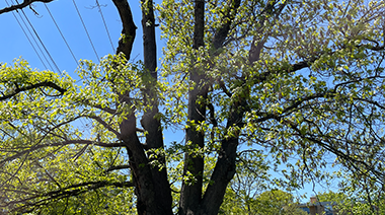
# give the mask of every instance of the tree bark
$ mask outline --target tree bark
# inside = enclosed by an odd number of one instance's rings
[[[195,179],[191,181],[187,181],[183,180],[180,199],[179,214],[184,215],[184,214],[191,215],[196,213],[201,201],[204,163],[204,157],[200,154],[193,154],[188,152],[185,153],[184,166],[184,175],[191,174]],[[204,72],[194,67],[190,73],[190,80],[195,84],[194,89],[189,92],[188,109],[188,121],[199,124],[205,120],[206,110],[206,104],[198,104],[197,101],[200,98],[206,99],[208,92],[208,86],[205,82]],[[204,45],[204,12],[205,4],[204,0],[196,0],[194,8],[194,29],[193,48],[198,49]],[[204,134],[193,127],[195,126],[190,126],[186,131],[186,143],[190,149],[199,148],[204,148]]]
[[[131,10],[127,0],[112,0],[118,10],[123,25],[122,32],[122,36],[120,40],[119,39],[119,44],[117,49],[116,54],[122,53],[125,54],[126,60],[130,59],[130,55],[132,50],[134,39],[135,41],[136,34],[136,30],[137,28],[133,20],[133,18]]]
[[[236,163],[237,149],[239,142],[239,137],[238,135],[225,139],[222,140],[222,146],[219,152],[218,160],[215,167],[208,186],[204,196],[202,202],[201,208],[197,214],[208,215],[214,215],[218,214],[221,205],[226,191],[227,186],[233,177],[236,171]],[[230,117],[227,123],[226,127],[227,129],[231,128],[241,127],[243,116],[245,112],[244,106],[246,105],[245,100],[241,103],[236,103],[232,105]]]
[[[158,110],[158,99],[156,91],[157,79],[157,60],[155,30],[155,21],[152,0],[142,1],[142,19],[143,37],[144,59],[144,67],[146,76],[145,89],[143,90],[144,96],[144,104],[146,108],[143,116],[141,120],[141,123],[146,132],[146,147],[151,151],[147,152],[152,154],[151,149],[164,149],[163,137],[161,123],[159,118],[157,118]],[[167,177],[167,173],[165,157],[162,155],[157,155],[156,158],[160,166],[151,166],[151,169],[156,197],[157,202],[163,210],[163,214],[172,214],[172,199],[170,185]]]
[[[170,189],[167,180],[167,173],[164,171],[160,171],[156,168],[151,167],[143,146],[140,142],[136,132],[137,120],[135,116],[134,109],[132,109],[128,116],[124,119],[120,125],[120,129],[122,140],[126,147],[129,158],[129,162],[135,187],[135,193],[137,197],[137,212],[141,215],[172,214],[171,205],[171,192],[166,192]],[[119,12],[123,25],[123,36],[119,43],[117,50],[117,54],[122,53],[125,55],[127,60],[129,60],[136,34],[136,27],[133,20],[132,13],[127,0],[113,0]],[[155,32],[152,26],[144,28],[144,42],[145,68],[154,76],[152,81],[156,81],[156,75],[155,71],[156,65],[156,55]],[[148,122],[144,119],[145,129],[149,129],[149,134],[147,142],[151,147],[163,147],[162,136],[160,128],[160,122],[155,120],[151,115]],[[128,91],[127,95],[120,95],[121,102],[131,103]],[[156,106],[145,115],[157,114],[157,108]],[[152,6],[151,8],[152,16],[147,14],[142,18],[144,20],[153,18]],[[156,128],[147,126],[146,124],[154,122]]]
[[[201,155],[197,155],[186,153],[184,168],[185,174],[188,172],[195,176],[195,181],[192,185],[183,181],[180,202],[179,214],[217,214],[221,205],[227,185],[232,178],[235,172],[235,164],[236,150],[238,143],[238,137],[222,141],[223,150],[220,154],[216,169],[212,178],[215,185],[207,189],[202,200],[202,176],[204,168],[204,157]],[[198,104],[197,101],[200,98],[207,99],[209,84],[204,74],[204,71],[200,71],[192,70],[190,78],[195,84],[194,89],[189,92],[188,117],[189,121],[193,121],[197,123],[203,122],[206,117],[206,104]],[[214,36],[212,46],[214,53],[222,47],[230,31],[231,26],[241,2],[241,0],[235,0],[230,2],[231,5],[225,13],[223,17],[223,23]],[[204,45],[204,1],[196,1],[194,10],[195,12],[194,41],[193,48],[198,49]],[[196,131],[194,127],[189,127],[186,132],[186,142],[190,144],[190,148],[204,148],[204,135],[201,131]],[[229,123],[241,121],[243,112],[232,122],[230,118]],[[229,124],[228,126],[234,126]]]

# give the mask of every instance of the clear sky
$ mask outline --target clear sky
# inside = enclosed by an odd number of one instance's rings
[[[73,2],[72,0],[56,0],[46,5],[49,9],[77,60],[74,60],[72,55],[44,4],[39,2],[33,3],[33,9],[40,15],[37,15],[28,7],[23,10],[48,51],[60,70],[67,72],[75,78],[72,72],[76,69],[78,60],[83,59],[98,61]],[[43,47],[35,41],[39,41],[20,9],[19,12],[12,12],[1,14],[0,19],[1,26],[0,33],[0,62],[6,63],[10,63],[16,58],[21,57],[29,62],[32,68],[43,70],[47,69],[57,71],[51,61],[52,68],[44,58],[50,59]],[[114,53],[119,39],[122,28],[118,13],[111,0],[98,0],[112,41],[113,47],[112,47],[101,16],[94,0],[76,0],[75,2],[80,13],[99,58]],[[141,13],[139,1],[130,1],[130,5],[133,12],[134,19],[138,29],[133,51],[131,55],[131,60],[138,60],[143,58],[142,52],[141,19]],[[167,132],[165,136],[166,138],[165,143],[175,140],[180,142],[184,136],[183,132]],[[161,50],[164,45],[165,41],[160,41],[160,35],[158,29],[158,57],[161,57]],[[15,0],[5,0],[0,2],[0,8],[7,7],[7,2],[10,4],[15,4]],[[306,192],[311,195],[311,186],[307,186],[300,193]],[[29,40],[31,41],[42,59],[44,63],[42,63],[31,44]],[[21,25],[28,36],[28,39],[22,30]],[[40,50],[44,51],[44,56]]]
[[[76,0],[75,2],[80,13],[99,58],[111,53],[114,53],[119,39],[122,28],[118,13],[111,0],[98,0],[113,44],[113,49],[112,47],[100,14],[95,2],[95,0]],[[0,22],[2,26],[0,32],[0,62],[12,62],[13,59],[21,57],[27,60],[33,68],[37,68],[41,70],[52,69],[45,60],[44,65],[40,60],[14,16],[15,15],[25,30],[28,36],[35,46],[34,39],[38,41],[33,31],[20,9],[19,12],[0,14]],[[22,9],[52,57],[60,69],[71,73],[76,69],[77,65],[60,33],[45,6],[44,3],[38,2],[32,4],[34,10],[40,15],[36,15],[29,7]],[[70,47],[77,60],[82,59],[89,59],[95,61],[98,59],[94,52],[72,0],[56,0],[46,5],[49,9]],[[142,59],[141,23],[141,15],[139,1],[130,1],[131,7],[136,24],[138,27],[132,58]],[[0,8],[7,7],[7,2],[10,4],[16,4],[15,0],[4,0],[0,2]],[[29,30],[25,27],[24,22],[28,25]],[[40,52],[38,48],[35,49]]]

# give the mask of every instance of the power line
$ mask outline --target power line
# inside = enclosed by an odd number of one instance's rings
[[[49,9],[47,5],[48,4],[44,4],[44,5],[52,19],[55,25],[64,41],[72,56],[78,66],[79,66],[79,65],[78,61],[73,52],[64,36],[57,23]]]
[[[38,57],[40,61],[47,70],[48,68],[41,57],[35,46],[32,42],[24,28],[21,24],[17,17],[18,16],[16,16],[14,11],[12,11],[12,14],[16,20],[18,24],[22,30],[28,41],[32,47],[34,51]],[[5,0],[8,6],[10,6],[10,5],[7,0]],[[40,48],[39,45],[38,48]],[[28,27],[27,29],[29,30]],[[41,49],[40,50],[42,53]],[[20,17],[20,14],[19,15]],[[35,42],[36,44],[36,41]]]
[[[99,10],[99,12],[101,16],[105,29],[107,33],[107,35],[109,39],[112,49],[112,51],[114,51],[114,47],[109,31],[106,24],[104,16],[102,12],[101,7],[98,0],[96,0],[96,3]]]
[[[82,23],[83,27],[84,28],[88,38],[95,54],[99,62],[100,62],[100,59],[93,44],[89,34],[86,27],[81,15],[76,4],[75,0],[72,0],[77,12],[80,19]]]
[[[26,15],[22,9],[21,11],[23,14],[25,18],[29,24],[37,38],[42,46],[46,52],[48,56],[56,68],[59,73],[61,73],[61,71],[56,63],[47,49],[40,37],[36,30],[33,26],[29,19]]]
[[[61,73],[61,71],[54,60],[46,47],[40,37],[36,30],[26,15],[24,11],[24,10],[21,9],[21,11],[24,17],[27,21],[30,27],[33,31],[36,37],[39,41],[41,46],[42,46],[45,52],[45,54],[47,54],[53,64],[56,68],[58,73],[62,74]],[[44,53],[41,49],[39,45],[38,46],[39,48],[42,53],[43,53],[44,57],[49,65],[50,65],[52,71],[54,71],[54,70],[51,64],[47,58],[45,57]],[[22,18],[21,19],[25,25],[25,26],[29,26],[26,24],[22,16],[20,14],[18,15]],[[29,29],[28,27],[27,28],[28,30],[31,35],[33,35]],[[32,36],[37,45],[38,44],[40,44],[37,42],[36,42],[35,38]],[[17,4],[19,4],[18,0],[15,0]]]
[[[20,19],[24,25],[30,35],[35,43],[37,47],[43,56],[46,62],[52,71],[53,69],[52,65],[51,65],[43,51],[39,45],[39,44],[36,40],[36,39],[33,35],[29,27],[28,26],[20,13],[18,13]],[[48,69],[47,65],[42,61],[43,65],[46,69]],[[22,25],[20,24],[19,24],[22,29],[23,29]],[[41,59],[40,55],[38,54],[39,59]],[[13,3],[13,0],[11,0],[11,3]],[[18,23],[20,22],[17,19]],[[26,33],[27,39],[28,37]],[[7,4],[9,5],[8,1]],[[17,0],[16,1],[18,4]],[[32,43],[31,44],[33,47]],[[37,51],[36,53],[38,53]],[[15,17],[16,19],[16,16]]]

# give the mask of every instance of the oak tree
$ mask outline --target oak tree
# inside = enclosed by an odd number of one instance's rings
[[[66,90],[60,98],[51,98],[50,92],[36,90],[15,95],[7,102],[1,102],[0,195],[2,212],[22,212],[47,213],[57,209],[62,214],[78,212],[89,213],[87,200],[97,206],[99,212],[114,213],[130,211],[134,201],[137,214],[218,214],[228,186],[237,170],[236,166],[242,150],[261,150],[274,156],[271,163],[288,165],[284,172],[292,186],[298,186],[308,179],[321,179],[325,176],[323,171],[331,159],[359,177],[371,178],[375,184],[383,184],[384,110],[384,2],[380,1],[288,0],[164,0],[157,6],[151,0],[141,1],[143,36],[143,62],[131,62],[130,58],[137,29],[128,0],[112,0],[121,18],[122,34],[115,55],[106,56],[99,65],[85,60],[77,71],[83,82],[79,84],[69,77],[58,79],[57,85]],[[155,28],[159,24],[166,43],[161,65],[157,65]],[[185,130],[185,139],[173,144],[164,143],[164,130],[174,128]],[[207,173],[205,166],[206,159],[215,159],[215,167]],[[0,10],[0,14],[22,8],[19,4]],[[16,67],[24,71],[29,68],[22,64]],[[16,71],[15,67],[1,67],[8,70]],[[103,202],[106,197],[111,198],[111,202]]]

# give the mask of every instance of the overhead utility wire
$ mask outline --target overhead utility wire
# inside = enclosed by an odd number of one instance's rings
[[[89,34],[86,27],[81,15],[76,4],[75,0],[72,0],[77,12],[80,19],[83,25],[83,29],[84,28],[88,38],[95,54],[99,62],[100,62],[100,59],[93,44]]]
[[[48,69],[47,65],[44,62],[40,55],[35,46],[32,42],[30,38],[24,28],[15,14],[14,10],[13,12],[12,10],[12,14],[16,20],[18,24],[22,30],[28,41],[32,47],[34,51],[38,57],[40,61],[43,65],[45,69]],[[9,7],[10,5],[7,0],[4,1],[6,2]],[[42,52],[39,46],[38,47],[40,50]],[[33,35],[32,38],[34,39]],[[28,27],[27,29],[29,30]],[[35,42],[36,44],[36,41]]]
[[[104,25],[105,29],[107,33],[107,35],[109,39],[111,46],[111,47],[114,52],[114,47],[109,31],[105,21],[105,19],[101,9],[101,7],[98,0],[96,0],[96,3],[100,14]]]
[[[31,27],[34,33],[41,44],[43,48],[52,62],[55,67],[60,74],[61,72],[61,71],[58,66],[54,60],[46,47],[40,37],[36,30],[33,26],[32,24],[22,9],[22,12],[25,17],[27,21]]]
[[[21,11],[23,14],[25,18],[29,24],[33,31],[43,48],[50,59],[55,67],[56,67],[58,73],[59,72],[61,75],[61,71],[54,60],[46,47],[40,37],[36,30],[33,26],[29,19],[26,15],[24,11],[22,9]],[[15,1],[19,4],[17,0]]]
[[[44,5],[52,19],[60,34],[65,43],[71,54],[77,65],[79,66],[79,65],[78,61],[73,52],[64,36],[57,23],[49,9],[47,5],[48,4],[44,4]]]
[[[88,39],[89,40],[95,54],[99,62],[100,62],[100,59],[97,53],[90,36],[84,22],[80,13],[77,6],[76,2],[73,0],[72,0],[79,17],[82,23],[83,27],[84,28],[87,35]],[[80,121],[84,127],[85,127],[84,123],[81,118]]]
[[[38,42],[31,31],[30,27],[28,27],[27,23],[26,23],[21,14],[22,13],[17,12],[19,16],[20,19],[24,25],[27,30],[27,31],[32,38],[38,49],[42,55],[45,60],[47,64],[43,63],[44,66],[47,70],[48,68],[49,66],[49,69],[53,70],[53,68],[46,56]],[[14,4],[13,0],[11,0],[11,3]],[[16,0],[17,4],[18,4],[17,0]],[[47,66],[48,64],[48,67]]]

